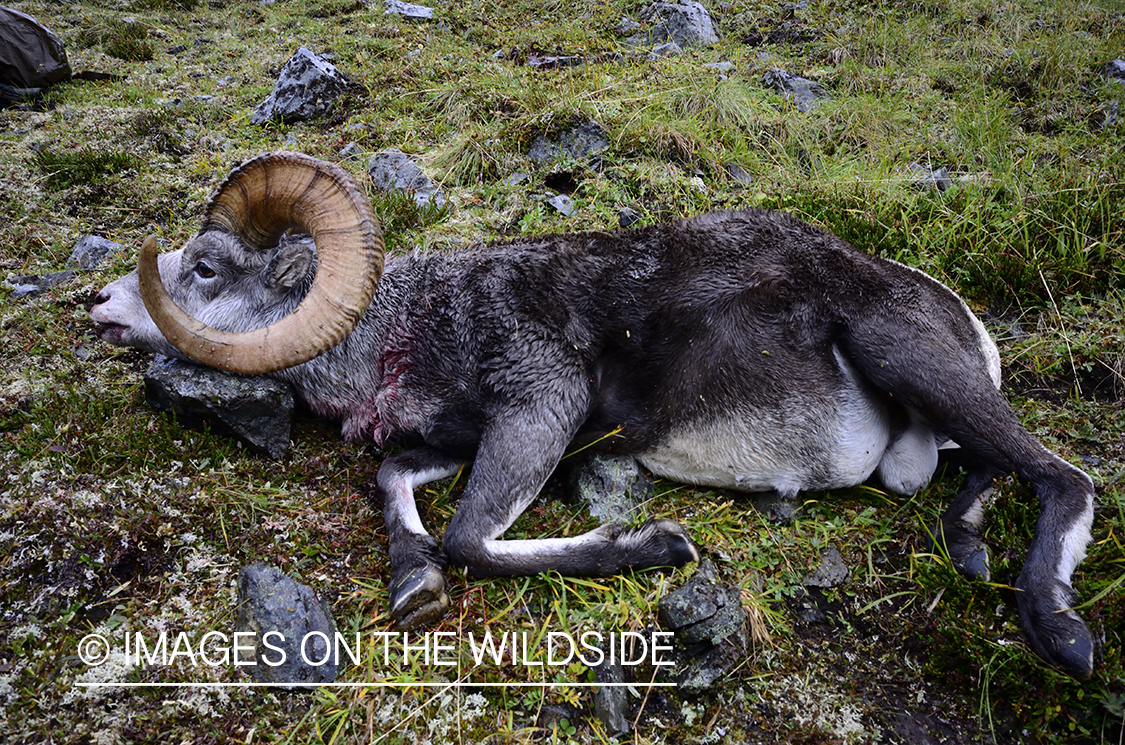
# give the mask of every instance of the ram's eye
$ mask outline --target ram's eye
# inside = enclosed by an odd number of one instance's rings
[[[216,272],[207,264],[201,261],[196,265],[195,270],[198,275],[202,278],[212,278],[216,276]]]

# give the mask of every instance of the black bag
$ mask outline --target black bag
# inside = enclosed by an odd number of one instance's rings
[[[71,71],[63,44],[57,36],[29,16],[7,7],[0,6],[0,83],[18,89],[39,89],[71,77]],[[19,91],[29,93],[35,91]]]

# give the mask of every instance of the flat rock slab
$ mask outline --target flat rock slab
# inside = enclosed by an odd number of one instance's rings
[[[385,13],[400,16],[406,19],[416,21],[432,20],[434,16],[434,10],[428,7],[409,3],[398,0],[385,0]]]
[[[563,132],[554,140],[540,134],[535,138],[528,153],[529,159],[541,164],[567,157],[577,160],[587,159],[600,153],[609,147],[608,132],[597,121],[589,121],[579,126]]]
[[[12,299],[30,299],[36,297],[43,291],[70,282],[79,275],[73,270],[64,270],[59,272],[55,272],[42,275],[25,275],[9,277],[5,282],[13,288],[11,295]]]
[[[590,515],[603,523],[628,522],[636,517],[641,503],[652,497],[654,490],[654,485],[632,456],[615,456],[596,454],[585,459],[571,472],[571,484],[573,492],[587,507]]]
[[[256,561],[240,571],[238,581],[238,603],[236,632],[255,634],[252,641],[243,640],[243,646],[252,647],[255,664],[242,666],[256,682],[297,687],[333,682],[337,673],[337,664],[331,652],[336,628],[328,605],[309,587],[295,581],[276,568]],[[326,660],[322,665],[309,664]],[[248,654],[240,660],[248,661]]]
[[[154,362],[144,375],[146,400],[155,408],[173,413],[183,425],[197,428],[207,423],[233,435],[246,444],[251,451],[275,459],[283,457],[288,452],[295,397],[289,385],[266,377],[238,375],[158,355]]]
[[[80,239],[76,244],[65,265],[77,267],[84,270],[94,270],[110,256],[118,254],[122,249],[122,244],[107,239],[99,236],[89,235]]]
[[[642,19],[653,24],[647,35],[648,43],[657,44],[667,42],[673,42],[683,49],[689,46],[706,46],[714,44],[719,41],[712,18],[706,8],[698,2],[685,1],[683,2],[655,2],[645,8],[641,15]]]
[[[674,631],[678,644],[688,648],[683,656],[693,658],[680,677],[678,682],[681,687],[690,692],[697,692],[709,687],[743,658],[749,646],[748,617],[741,604],[740,587],[720,582],[712,561],[706,559],[687,583],[658,602],[658,617],[662,627]]]
[[[821,565],[810,575],[802,581],[805,586],[825,588],[833,588],[846,582],[850,575],[850,571],[844,562],[843,558],[838,549],[835,545],[831,545],[821,551]]]
[[[807,113],[831,97],[819,83],[793,74],[779,68],[774,68],[766,72],[763,78],[764,85],[779,92],[788,100],[792,100],[797,109],[802,113]]]
[[[1105,65],[1103,72],[1106,78],[1112,82],[1118,84],[1125,84],[1125,59],[1115,59]]]
[[[419,206],[433,205],[440,208],[446,204],[446,197],[432,181],[410,157],[398,149],[389,148],[371,157],[368,163],[368,173],[374,187],[379,190],[388,193],[398,191],[410,193]]]
[[[329,112],[334,102],[347,87],[347,80],[334,65],[302,46],[285,64],[269,97],[253,111],[250,121],[254,124],[262,124],[278,120],[288,123],[316,118]]]

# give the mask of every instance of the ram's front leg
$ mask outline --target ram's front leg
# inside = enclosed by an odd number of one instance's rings
[[[616,525],[607,525],[578,536],[565,538],[502,540],[502,535],[533,500],[562,457],[576,426],[566,412],[528,406],[492,420],[482,439],[470,477],[456,513],[442,541],[451,561],[477,576],[530,575],[552,570],[567,576],[612,576],[630,567],[679,566],[699,559],[699,554],[684,530],[672,520],[650,521],[635,529],[624,529]]]
[[[391,567],[390,594],[390,611],[400,628],[410,628],[431,622],[441,617],[450,605],[444,572],[448,560],[435,539],[428,534],[421,522],[414,498],[414,487],[456,474],[464,463],[436,450],[423,446],[385,460],[378,471],[377,482],[384,499],[383,514],[388,535]]]

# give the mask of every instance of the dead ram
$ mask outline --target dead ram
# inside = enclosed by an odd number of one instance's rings
[[[406,442],[410,448],[384,461],[378,473],[390,543],[392,614],[403,624],[423,623],[442,613],[449,603],[443,571],[448,561],[478,575],[525,575],[551,570],[567,575],[612,575],[625,569],[684,564],[700,556],[685,531],[671,520],[652,521],[632,530],[609,525],[569,539],[502,540],[504,532],[529,505],[568,449],[604,438],[599,447],[636,456],[654,474],[683,482],[752,492],[775,490],[783,496],[861,484],[874,474],[892,492],[910,495],[927,484],[937,466],[939,444],[955,442],[970,465],[968,479],[935,530],[959,569],[970,577],[988,577],[987,553],[981,535],[985,495],[993,477],[1014,471],[1038,493],[1041,515],[1017,585],[1017,606],[1028,641],[1042,658],[1079,679],[1092,675],[1094,638],[1076,611],[1070,580],[1090,538],[1094,492],[1090,477],[1045,448],[1021,426],[999,391],[999,354],[979,321],[953,292],[922,272],[862,253],[836,237],[782,213],[755,210],[710,214],[659,227],[521,239],[460,250],[391,257],[381,278],[384,244],[368,202],[340,168],[294,153],[270,153],[235,168],[209,202],[202,230],[181,249],[156,258],[156,240],[145,241],[137,271],[103,288],[90,311],[101,339],[249,374],[267,374],[293,384],[312,412],[341,421],[346,438]],[[454,474],[466,460],[474,463],[460,503],[440,546],[422,524],[412,494],[416,486]]]

